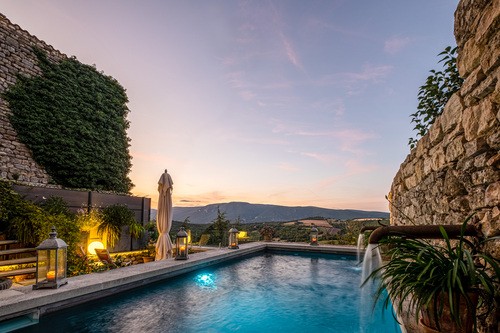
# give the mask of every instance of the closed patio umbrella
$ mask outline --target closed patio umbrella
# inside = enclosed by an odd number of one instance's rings
[[[172,199],[173,181],[166,168],[165,171],[160,178],[158,182],[158,187],[159,195],[157,215],[157,227],[159,234],[158,240],[156,244],[156,253],[155,260],[159,260],[166,259],[172,256],[172,243],[169,234],[172,224],[172,219],[173,215],[172,208]]]

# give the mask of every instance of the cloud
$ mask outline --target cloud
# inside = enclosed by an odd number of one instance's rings
[[[285,36],[283,32],[280,33],[280,34],[285,50],[285,52],[287,56],[289,61],[296,67],[301,70],[303,70],[303,67],[297,54],[290,40]]]
[[[304,156],[309,157],[322,162],[330,162],[334,157],[333,155],[316,153],[317,152],[301,152],[300,154]]]
[[[401,51],[411,42],[411,38],[408,37],[394,36],[384,42],[384,51],[387,53],[391,54],[395,54]]]
[[[300,168],[295,165],[285,162],[283,162],[279,164],[275,167],[277,168],[284,171],[291,172],[295,172],[300,171]]]
[[[369,64],[365,64],[362,71],[358,72],[344,73],[344,75],[349,83],[353,83],[365,81],[379,82],[383,79],[388,76],[388,75],[392,70],[394,66],[387,65],[373,66]]]

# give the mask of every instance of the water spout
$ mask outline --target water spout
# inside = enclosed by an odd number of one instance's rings
[[[367,231],[372,231],[382,226],[380,225],[376,226],[363,226],[360,231],[360,234],[362,234]]]
[[[394,236],[403,236],[408,238],[439,239],[444,239],[440,229],[441,226],[445,230],[449,238],[458,238],[463,234],[465,236],[477,236],[479,231],[472,225],[466,225],[465,229],[462,233],[462,225],[423,225],[421,226],[387,226],[376,228],[371,234],[369,240],[369,244],[378,244],[380,240],[387,236],[393,235]]]
[[[382,226],[386,226],[385,225],[378,223],[381,225],[375,226],[372,225],[368,226],[363,226],[360,230],[360,232],[358,236],[357,249],[357,262],[360,263],[361,257],[361,253],[364,249],[365,235],[364,233],[367,231],[372,231]]]

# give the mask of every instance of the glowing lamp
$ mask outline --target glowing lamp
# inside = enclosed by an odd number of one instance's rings
[[[188,259],[188,235],[182,226],[177,234],[176,239],[176,255],[175,259],[178,260],[184,260]]]
[[[311,229],[310,236],[310,245],[317,246],[318,244],[318,230],[314,225]]]
[[[33,289],[50,288],[54,289],[67,283],[66,273],[67,263],[67,244],[61,239],[57,238],[57,233],[55,227],[52,227],[52,231],[49,238],[43,241],[36,249],[36,253],[37,257],[36,262],[36,280]]]
[[[239,232],[236,228],[235,229],[234,227],[229,230],[229,244],[228,248],[231,249],[239,249],[238,242],[238,238],[237,236]]]
[[[93,241],[88,245],[87,250],[87,252],[92,255],[96,255],[96,253],[95,249],[103,249],[105,248],[102,242],[100,241]]]

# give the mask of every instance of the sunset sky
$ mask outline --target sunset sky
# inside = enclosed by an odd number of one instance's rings
[[[388,193],[394,176],[409,152],[408,139],[413,133],[409,115],[416,110],[418,89],[433,68],[438,68],[439,53],[448,45],[454,46],[453,17],[458,1],[444,0],[424,0],[238,1],[94,0],[78,1],[56,0],[1,0],[0,11],[10,20],[57,49],[117,79],[127,89],[130,127],[133,191],[135,195],[150,197],[156,207],[158,178],[166,167],[174,180],[173,200],[175,206],[193,206],[234,201],[298,206],[389,211],[384,196]]]

